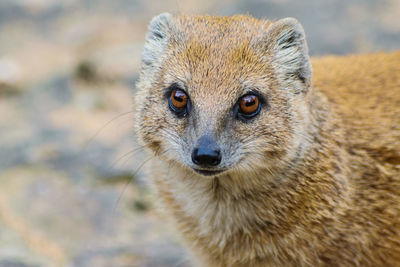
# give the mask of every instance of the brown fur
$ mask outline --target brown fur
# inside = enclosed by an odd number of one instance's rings
[[[223,17],[162,15],[152,21],[143,56],[143,62],[136,100],[137,114],[137,130],[141,141],[155,156],[151,171],[160,198],[201,266],[399,266],[400,260],[400,52],[313,59],[313,83],[302,27],[292,19],[275,22],[257,20],[246,16]],[[205,133],[213,135],[223,148],[225,173],[212,177],[206,177],[191,171],[190,154],[194,142]],[[267,96],[268,102],[257,117],[249,123],[238,122],[232,115],[232,107],[248,88],[258,88]],[[185,119],[176,119],[169,110],[163,91],[172,83],[180,84],[186,90],[193,104],[193,112]]]

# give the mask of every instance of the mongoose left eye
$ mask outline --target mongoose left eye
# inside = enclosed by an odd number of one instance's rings
[[[240,116],[246,118],[244,119],[249,119],[255,116],[259,113],[260,109],[260,102],[258,96],[249,94],[244,96],[239,99],[239,109],[238,111]]]
[[[178,89],[174,89],[171,93],[171,94],[169,98],[169,106],[172,112],[173,111],[176,115],[181,116],[185,116],[187,111],[187,107],[189,103],[189,98],[186,93],[182,90]]]

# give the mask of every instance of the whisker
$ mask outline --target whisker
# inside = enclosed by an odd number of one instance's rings
[[[130,155],[132,156],[134,153],[144,148],[146,146],[144,145],[142,146],[140,146],[134,149],[129,151],[121,156],[116,160],[111,163],[110,168],[111,169],[113,169],[119,161],[120,161],[124,158]],[[128,158],[129,160],[129,157]]]
[[[164,128],[160,130],[162,131],[161,132],[168,136],[169,137],[174,140],[175,143],[180,144],[183,142],[186,146],[187,145],[187,141],[180,136],[178,134],[168,130]]]
[[[133,180],[133,179],[140,169],[149,161],[153,158],[153,156],[149,156],[147,159],[142,162],[136,170],[131,176],[131,179],[128,179],[128,180],[125,184],[123,189],[119,195],[119,196],[113,206],[111,218],[111,224],[113,224],[113,219],[114,221],[116,211],[119,204],[122,198],[128,187]]]
[[[114,217],[116,210],[117,207],[124,194],[127,189],[127,188],[132,181],[133,179],[142,167],[149,161],[155,157],[152,155],[151,155],[146,159],[144,160],[132,174],[131,177],[126,183],[113,208],[112,215],[112,217]],[[167,149],[160,154],[160,155],[164,155],[163,154],[168,152],[170,150],[168,149]],[[157,150],[156,153],[159,153]]]
[[[118,124],[116,125],[116,129],[122,129],[126,131],[129,131],[129,133],[132,133],[136,135],[137,134],[133,121],[131,121],[131,118],[130,120],[126,120],[122,121]]]
[[[99,129],[96,132],[86,143],[83,147],[82,150],[88,149],[87,148],[100,133],[101,132],[109,125],[116,120],[122,117],[134,112],[135,111],[126,111],[128,112],[124,112],[116,116],[107,122]]]

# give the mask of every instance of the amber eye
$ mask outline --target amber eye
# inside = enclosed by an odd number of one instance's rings
[[[172,105],[177,109],[182,109],[186,107],[188,102],[188,97],[184,91],[180,90],[173,90],[171,94],[170,100]]]
[[[172,112],[180,118],[184,117],[187,115],[190,108],[190,101],[188,96],[183,90],[177,89],[173,89],[168,97],[169,107]]]
[[[259,105],[259,100],[257,96],[255,95],[246,95],[242,97],[239,102],[239,112],[244,115],[247,116],[251,116],[249,117],[255,116],[258,112],[260,108]]]

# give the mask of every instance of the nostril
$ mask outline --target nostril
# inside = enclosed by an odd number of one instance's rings
[[[221,158],[220,151],[218,150],[214,151],[213,150],[213,155],[210,160],[210,164],[213,166],[214,166],[218,165],[221,161]]]
[[[220,150],[215,150],[203,149],[195,148],[192,153],[192,160],[196,165],[205,166],[216,166],[221,163],[221,159],[222,159]]]
[[[199,149],[195,148],[192,153],[192,162],[198,165],[199,163],[198,150]]]

